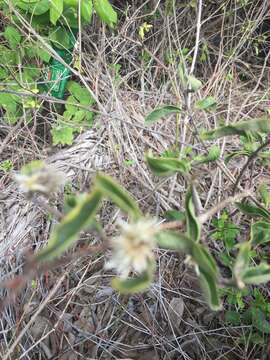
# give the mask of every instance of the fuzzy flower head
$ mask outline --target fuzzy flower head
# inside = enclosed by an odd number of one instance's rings
[[[106,268],[110,269],[114,268],[122,278],[127,278],[131,271],[132,272],[141,273],[148,269],[150,263],[154,261],[154,255],[153,251],[155,246],[155,239],[154,235],[158,231],[158,227],[156,221],[152,219],[141,219],[133,223],[119,222],[120,230],[120,235],[112,240],[113,252],[111,260],[107,264]]]
[[[64,178],[63,174],[58,171],[51,166],[47,165],[41,161],[33,161],[28,164],[22,167],[20,174],[15,174],[14,177],[17,182],[20,186],[23,191],[29,193],[35,193],[35,192],[43,194],[48,195],[58,190],[60,186],[64,184]]]

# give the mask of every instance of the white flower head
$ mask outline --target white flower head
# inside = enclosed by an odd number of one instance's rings
[[[32,193],[36,192],[48,195],[58,190],[60,186],[64,184],[64,174],[58,171],[51,166],[47,165],[41,161],[33,161],[28,164],[24,166],[19,174],[15,174],[14,177],[17,182],[20,186],[23,191],[28,193]]]
[[[155,234],[158,230],[157,222],[153,219],[141,219],[131,223],[127,223],[119,220],[119,225],[121,230],[120,235],[112,240],[113,252],[111,260],[107,263],[106,268],[111,270],[113,267],[122,278],[127,278],[129,274],[133,271],[140,274],[141,273],[148,269],[150,263],[154,261],[154,255],[153,251],[155,246]]]

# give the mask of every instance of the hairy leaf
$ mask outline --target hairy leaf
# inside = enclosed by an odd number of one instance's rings
[[[251,246],[250,242],[244,242],[239,246],[239,250],[236,259],[233,269],[233,275],[239,288],[244,288],[245,284],[243,280],[243,274],[246,270],[248,268],[250,256],[250,252]]]
[[[178,173],[185,174],[189,172],[190,168],[190,164],[188,163],[184,160],[180,160],[176,158],[162,157],[157,158],[152,156],[151,152],[149,152],[146,156],[146,161],[149,167],[154,174],[158,176],[170,176],[176,173]]]
[[[193,185],[192,184],[187,192],[185,202],[185,211],[186,217],[187,233],[188,237],[189,237],[196,242],[198,242],[200,238],[201,228],[201,226],[199,222],[195,213],[195,209],[193,201],[193,193],[192,189]]]
[[[110,177],[101,173],[96,176],[96,185],[99,190],[105,195],[109,197],[112,201],[124,211],[133,217],[138,218],[141,214],[141,213],[137,205],[135,200],[117,183]]]
[[[257,329],[263,333],[268,334],[270,334],[270,323],[268,320],[267,322],[266,316],[263,311],[262,311],[259,309],[254,307],[253,309],[252,307],[252,325]]]
[[[270,220],[270,215],[268,211],[258,207],[246,202],[241,202],[243,203],[235,203],[235,206],[243,213],[250,216],[258,217],[262,217]]]
[[[270,266],[266,263],[262,263],[254,267],[250,267],[245,270],[242,275],[243,282],[246,284],[251,284],[256,285],[270,281]]]
[[[153,277],[153,272],[148,272],[146,271],[137,277],[123,280],[119,278],[114,278],[112,281],[112,287],[116,290],[120,292],[122,294],[132,294],[141,292],[147,289],[151,284]]]
[[[159,120],[163,117],[174,113],[179,113],[181,112],[181,108],[171,105],[165,105],[165,106],[158,108],[154,110],[146,116],[145,121],[146,124],[151,124]]]
[[[99,207],[102,197],[101,192],[97,190],[87,196],[72,209],[54,229],[52,233],[47,246],[43,249],[35,256],[38,261],[49,261],[54,258],[59,256],[70,247],[79,236],[79,232],[83,230],[90,222],[94,217]]]
[[[215,98],[211,96],[210,96],[198,101],[197,100],[196,107],[197,109],[202,110],[211,110],[216,108],[217,104],[217,102]]]
[[[270,222],[266,221],[259,221],[251,225],[251,242],[255,245],[265,244],[266,243],[270,241]]]
[[[202,134],[202,139],[207,140],[217,139],[221,137],[236,135],[247,135],[247,132],[254,132],[269,133],[270,131],[270,119],[268,118],[257,118],[259,119],[255,119],[247,121],[239,122],[233,125],[223,126],[211,131]]]

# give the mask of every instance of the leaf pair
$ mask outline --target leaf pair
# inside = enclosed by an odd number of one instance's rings
[[[36,259],[39,261],[50,261],[54,258],[59,256],[71,246],[77,239],[81,231],[91,224],[98,210],[103,198],[106,197],[113,201],[116,205],[135,219],[140,216],[140,211],[136,203],[127,192],[123,189],[111,178],[103,174],[97,175],[93,192],[88,195],[77,202],[73,209],[66,215],[58,225],[56,225],[51,235],[47,246],[36,255]]]

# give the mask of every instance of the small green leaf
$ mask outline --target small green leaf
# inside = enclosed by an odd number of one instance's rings
[[[221,152],[220,147],[216,145],[213,145],[209,150],[207,155],[205,156],[200,155],[194,158],[193,161],[196,161],[196,163],[201,164],[206,164],[210,162],[218,160],[220,156]]]
[[[270,222],[266,221],[259,221],[251,225],[251,242],[255,245],[259,245],[264,244],[270,242]]]
[[[257,308],[253,308],[251,309],[252,313],[252,325],[261,332],[266,334],[270,334],[270,322],[266,320],[266,316],[264,313],[264,312]]]
[[[251,284],[256,285],[270,281],[270,267],[267,263],[262,263],[254,267],[250,267],[245,270],[242,275],[242,279],[245,284]]]
[[[74,137],[73,135],[74,129],[71,127],[64,125],[55,125],[51,130],[51,132],[53,140],[53,145],[59,145],[57,144],[67,145],[71,145],[73,142]]]
[[[176,113],[180,113],[181,112],[181,108],[171,105],[165,105],[165,106],[158,108],[154,110],[149,114],[146,116],[145,121],[146,124],[151,124],[161,119],[161,118],[170,114]]]
[[[267,208],[270,203],[270,190],[269,192],[268,187],[265,183],[261,183],[258,188],[258,191],[260,195],[262,201],[265,205]]]
[[[141,214],[140,210],[137,205],[134,199],[116,182],[110,177],[104,174],[99,173],[96,178],[96,185],[99,190],[105,195],[109,197],[112,201],[124,211],[131,215],[135,218],[138,218]]]
[[[188,191],[187,192],[185,202],[185,211],[186,217],[187,233],[188,237],[189,237],[196,242],[198,242],[200,238],[201,228],[201,226],[199,222],[195,213],[195,209],[193,201],[193,195],[192,187],[195,185],[191,185]]]
[[[11,49],[15,50],[20,43],[21,41],[21,35],[16,28],[11,26],[7,26],[5,29],[4,34],[5,39],[7,40]]]
[[[149,153],[146,156],[146,161],[149,167],[154,174],[158,176],[170,176],[176,173],[186,174],[188,173],[190,169],[190,165],[187,161],[183,160],[180,160],[176,158],[161,157],[157,158],[152,156],[151,152],[147,152]]]
[[[249,264],[250,258],[251,243],[249,242],[245,242],[241,244],[240,244],[238,253],[234,264],[233,271],[233,276],[237,284],[237,285],[240,289],[245,287],[245,283],[243,279],[243,275],[246,270],[247,269]]]
[[[217,102],[215,98],[211,96],[210,96],[198,101],[197,100],[196,107],[197,109],[202,110],[215,110],[217,105]]]
[[[241,323],[241,317],[240,313],[239,313],[235,311],[226,311],[225,315],[225,319],[226,323],[230,323],[235,326],[240,325]]]
[[[80,85],[80,84],[74,81],[69,81],[67,87],[68,90],[74,98],[78,100],[82,105],[89,106],[89,107],[95,103],[95,101],[92,97],[88,90]]]
[[[83,230],[89,223],[94,217],[99,207],[102,197],[102,195],[100,191],[95,190],[94,192],[88,195],[72,209],[54,229],[51,235],[47,246],[39,252],[36,256],[36,261],[49,261],[54,258],[59,256],[70,247],[79,236],[79,232]]]
[[[257,207],[251,204],[246,202],[245,203],[241,202],[243,203],[235,203],[235,206],[243,213],[250,216],[255,217],[262,217],[270,220],[270,215],[267,210]]]
[[[199,90],[202,86],[202,82],[192,75],[189,75],[188,78],[188,82],[190,87],[193,92],[195,92]]]
[[[151,284],[153,277],[152,273],[146,271],[143,273],[138,277],[123,280],[119,278],[114,278],[112,281],[112,287],[116,290],[120,292],[122,294],[132,294],[141,292],[147,289]]]
[[[205,140],[211,140],[216,139],[227,136],[238,135],[242,135],[246,136],[249,131],[256,133],[256,132],[265,133],[269,133],[270,131],[270,119],[268,118],[257,118],[259,119],[255,119],[247,121],[239,122],[234,125],[223,126],[211,131],[202,134],[201,137]]]
[[[97,14],[100,18],[103,21],[108,25],[113,28],[117,23],[117,14],[115,10],[113,8],[108,0],[93,0],[93,2],[94,8]]]
[[[57,20],[59,19],[62,14],[63,10],[63,0],[51,0],[50,15],[50,20],[53,25],[56,25]]]

